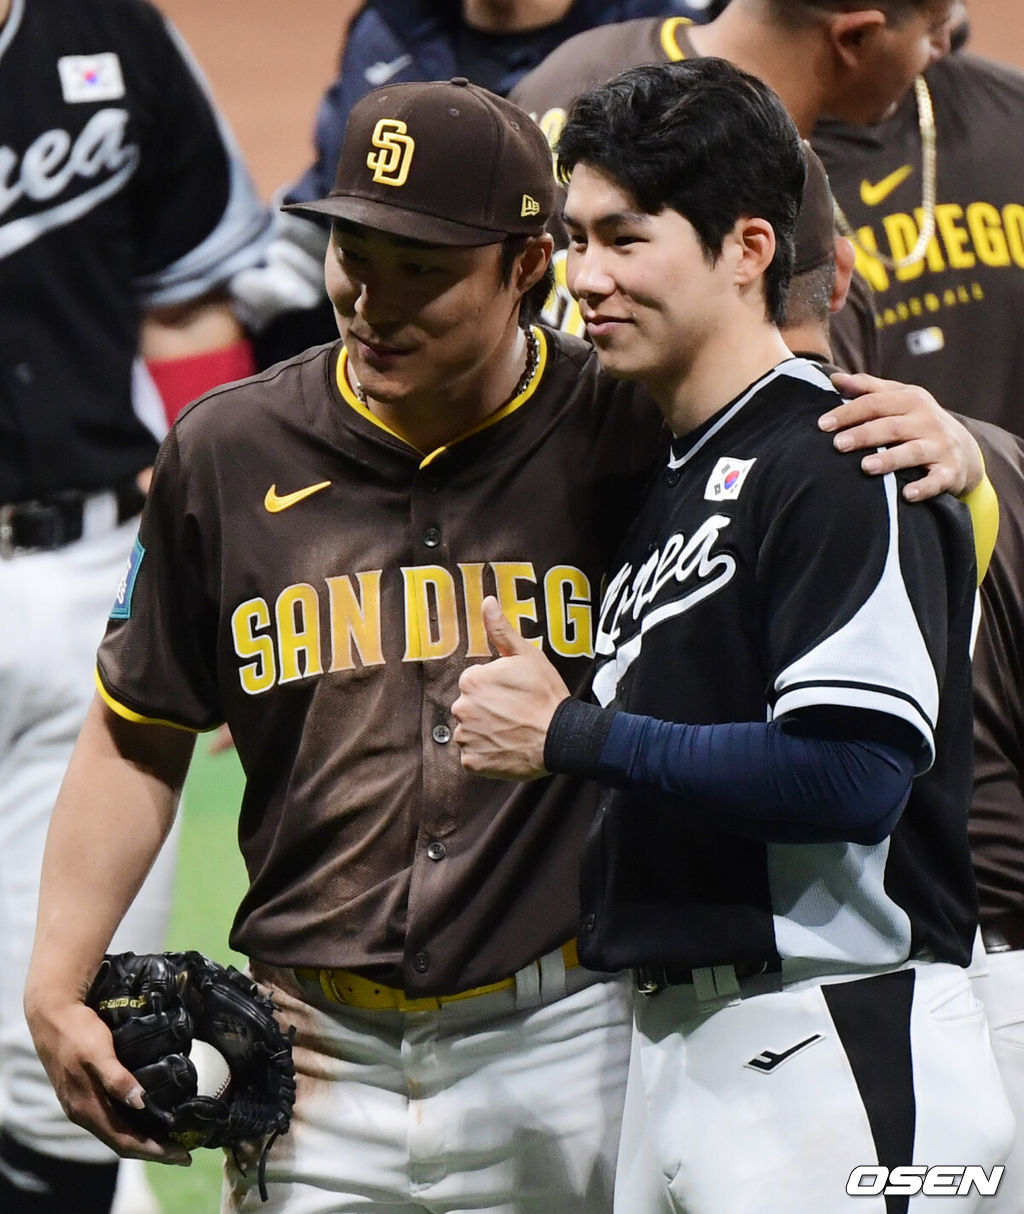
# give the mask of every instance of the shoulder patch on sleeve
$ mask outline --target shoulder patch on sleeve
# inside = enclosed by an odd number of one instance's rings
[[[117,592],[114,604],[110,613],[110,619],[127,620],[131,615],[131,604],[134,587],[145,552],[138,538],[136,538]]]

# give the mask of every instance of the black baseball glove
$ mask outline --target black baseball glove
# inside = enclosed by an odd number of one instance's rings
[[[85,1000],[111,1029],[116,1055],[142,1085],[145,1110],[126,1110],[137,1118],[140,1128],[158,1140],[169,1140],[186,1147],[236,1148],[245,1142],[260,1145],[260,1191],[265,1200],[264,1170],[267,1152],[277,1136],[287,1131],[295,1098],[295,1074],[292,1053],[293,1029],[283,1033],[274,1016],[274,1003],[237,969],[220,965],[197,952],[146,954],[125,953],[105,956]],[[230,1079],[220,1094],[197,1095],[197,1073],[189,1054],[194,1040],[206,1042],[220,1052],[230,1067]]]

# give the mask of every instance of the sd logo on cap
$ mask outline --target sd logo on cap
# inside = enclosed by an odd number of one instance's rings
[[[286,210],[318,213],[358,223],[395,235],[437,245],[474,246],[496,243],[511,235],[534,235],[543,231],[555,205],[555,186],[550,149],[542,132],[527,114],[512,103],[459,77],[450,81],[404,83],[375,90],[360,99],[349,114],[335,185],[326,198],[287,206]]]

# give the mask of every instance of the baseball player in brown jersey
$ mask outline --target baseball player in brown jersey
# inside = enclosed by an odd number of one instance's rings
[[[961,401],[964,412],[1024,435],[1024,415],[1019,390],[1024,364],[1017,319],[1024,294],[1024,158],[1019,153],[1019,117],[1024,106],[1024,73],[960,49],[929,68],[917,90],[910,93],[890,118],[869,127],[829,120],[817,125],[812,139],[828,169],[847,226],[858,248],[858,267],[875,289],[881,373],[922,383],[943,400],[963,398],[963,365],[971,363],[971,399]]]
[[[968,830],[972,860],[979,893],[979,916],[984,949],[976,949],[971,968],[975,991],[985,1006],[993,1048],[1004,1087],[1019,1127],[998,1191],[985,1201],[986,1214],[1016,1214],[1024,1184],[1024,1074],[1020,1044],[1024,1012],[1024,883],[1024,699],[1024,594],[1021,590],[1021,572],[1024,568],[1024,441],[990,423],[960,417],[980,445],[1000,503],[1000,523],[989,566],[980,587],[981,613],[973,654],[974,729],[974,779]],[[797,228],[798,254],[783,332],[792,351],[819,361],[831,362],[829,311],[842,307],[854,259],[848,240],[835,234],[832,222],[833,202],[823,170],[817,192],[806,190]],[[814,181],[816,157],[809,157],[809,183]]]
[[[628,1053],[629,996],[624,982],[585,971],[576,963],[577,855],[594,805],[589,791],[569,779],[516,790],[463,774],[449,715],[462,669],[489,654],[479,604],[490,592],[575,685],[589,665],[598,584],[662,445],[660,416],[632,390],[603,377],[587,344],[524,324],[523,299],[546,291],[554,188],[548,144],[522,111],[462,80],[378,89],[352,109],[335,194],[312,205],[335,220],[325,274],[344,338],[204,399],[184,413],[161,449],[135,555],[125,576],[98,663],[99,693],[55,816],[28,1007],[41,1054],[78,1117],[118,1150],[172,1160],[176,1155],[131,1135],[115,1111],[134,1086],[95,1023],[79,1034],[80,996],[133,887],[167,830],[196,733],[228,720],[247,777],[239,834],[251,881],[230,936],[297,1030],[298,1097],[291,1132],[273,1147],[267,1171],[271,1210],[431,1209],[606,1212]],[[105,781],[105,754],[118,774],[99,801],[132,827],[100,833],[85,803]],[[228,1209],[257,1209],[256,1175],[229,1164]]]
[[[973,795],[968,835],[979,889],[979,908],[983,948],[972,965],[977,993],[985,1005],[994,1049],[1005,1088],[1015,1113],[1018,1129],[1002,1189],[985,1208],[993,1214],[1016,1214],[1024,1187],[1024,895],[1024,553],[1024,440],[992,424],[966,418],[962,419],[981,445],[990,477],[1000,500],[1000,526],[991,564],[981,586],[981,616],[973,657],[975,730]]]
[[[623,981],[585,972],[576,964],[577,857],[594,802],[578,783],[558,778],[515,790],[462,773],[449,714],[462,670],[490,654],[480,609],[488,592],[574,686],[589,667],[598,584],[665,443],[658,411],[634,389],[602,376],[588,344],[524,323],[523,303],[546,293],[553,183],[547,142],[522,111],[460,80],[379,89],[353,108],[334,194],[312,205],[335,221],[326,274],[343,339],[203,399],[183,414],[162,447],[139,536],[98,661],[99,697],[77,747],[51,833],[27,1008],[42,1058],[79,1119],[120,1151],[171,1160],[181,1157],[131,1135],[117,1115],[117,1101],[139,1097],[80,998],[129,893],[168,829],[196,732],[229,721],[247,777],[239,834],[251,881],[230,938],[297,1027],[298,1098],[291,1131],[269,1155],[271,1209],[351,1211],[370,1208],[606,1211],[628,1055],[629,994]],[[228,1209],[255,1208],[255,1179],[229,1163]],[[99,835],[97,815],[121,826]]]

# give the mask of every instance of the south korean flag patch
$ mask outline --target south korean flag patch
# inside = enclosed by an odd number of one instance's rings
[[[84,103],[119,99],[126,95],[119,57],[114,51],[89,55],[72,55],[60,57],[57,64],[64,101],[68,103]]]
[[[737,499],[748,474],[755,463],[757,458],[745,460],[728,457],[719,459],[707,482],[704,493],[705,501],[718,502]]]

